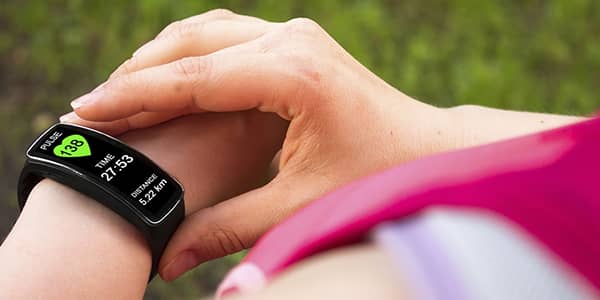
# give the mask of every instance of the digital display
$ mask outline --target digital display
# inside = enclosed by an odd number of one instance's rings
[[[75,126],[63,124],[57,124],[51,128],[32,145],[27,154],[32,158],[39,158],[56,162],[67,166],[87,176],[98,184],[106,187],[114,193],[119,194],[152,222],[156,222],[162,219],[173,207],[180,198],[183,192],[180,185],[147,158],[136,151],[132,151],[110,137],[100,133]]]

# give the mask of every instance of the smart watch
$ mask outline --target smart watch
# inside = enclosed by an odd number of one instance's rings
[[[44,178],[50,178],[89,196],[115,212],[137,227],[144,235],[150,246],[152,254],[152,267],[150,281],[156,273],[159,260],[169,239],[184,217],[183,187],[176,179],[170,176],[147,157],[113,137],[92,129],[70,124],[59,123],[52,126],[36,139],[27,151],[25,164],[19,179],[18,194],[19,206],[22,210],[29,194],[35,185]]]

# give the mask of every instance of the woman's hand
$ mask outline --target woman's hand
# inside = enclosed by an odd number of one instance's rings
[[[164,279],[171,280],[201,262],[250,247],[266,230],[310,201],[335,188],[354,179],[405,161],[454,147],[449,118],[445,111],[414,100],[391,87],[359,63],[313,21],[301,18],[282,23],[274,23],[221,10],[216,10],[171,24],[153,40],[138,50],[135,55],[116,70],[107,82],[92,92],[72,102],[75,112],[64,118],[77,122],[103,122],[99,127],[117,133],[134,128],[147,127],[181,115],[203,112],[228,112],[254,109],[277,114],[289,123],[279,162],[279,174],[266,185],[188,216],[169,244],[161,263],[161,274]],[[181,134],[193,140],[206,129],[197,124],[198,128]],[[181,156],[182,163],[194,164],[199,155],[188,153]],[[205,178],[198,178],[192,185],[206,186]],[[227,153],[223,153],[222,159],[237,159]],[[286,125],[265,129],[278,131]],[[212,180],[210,184],[224,184]]]

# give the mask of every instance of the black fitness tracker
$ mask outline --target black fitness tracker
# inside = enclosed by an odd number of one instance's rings
[[[27,151],[27,158],[19,180],[18,193],[19,208],[23,209],[28,196],[35,185],[44,178],[50,178],[89,196],[114,211],[142,231],[150,246],[152,254],[152,268],[150,279],[156,274],[159,260],[169,239],[184,217],[183,188],[178,182],[145,156],[116,139],[98,131],[80,126],[67,124],[55,124],[36,139]]]

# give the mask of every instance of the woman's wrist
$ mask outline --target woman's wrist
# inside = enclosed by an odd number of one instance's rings
[[[399,162],[406,162],[433,154],[460,148],[464,147],[462,139],[463,131],[461,126],[457,126],[456,117],[449,110],[430,105],[405,95],[400,92],[397,92],[387,98],[392,100],[384,103],[384,107],[382,108],[393,121],[395,131],[390,131],[390,137],[397,141],[395,144],[399,159]]]
[[[9,298],[36,298],[42,295],[46,298],[141,298],[147,282],[151,261],[149,248],[141,233],[133,226],[116,214],[94,200],[59,183],[47,179],[42,181],[32,190],[26,205],[13,229],[0,249],[0,257],[3,273],[0,277],[0,295],[5,295]]]
[[[504,110],[474,105],[462,105],[443,109],[451,121],[452,125],[456,128],[456,132],[455,136],[457,148],[461,148],[483,144],[527,134],[568,125],[577,122],[585,120],[586,117],[560,115],[541,113],[514,111]]]

